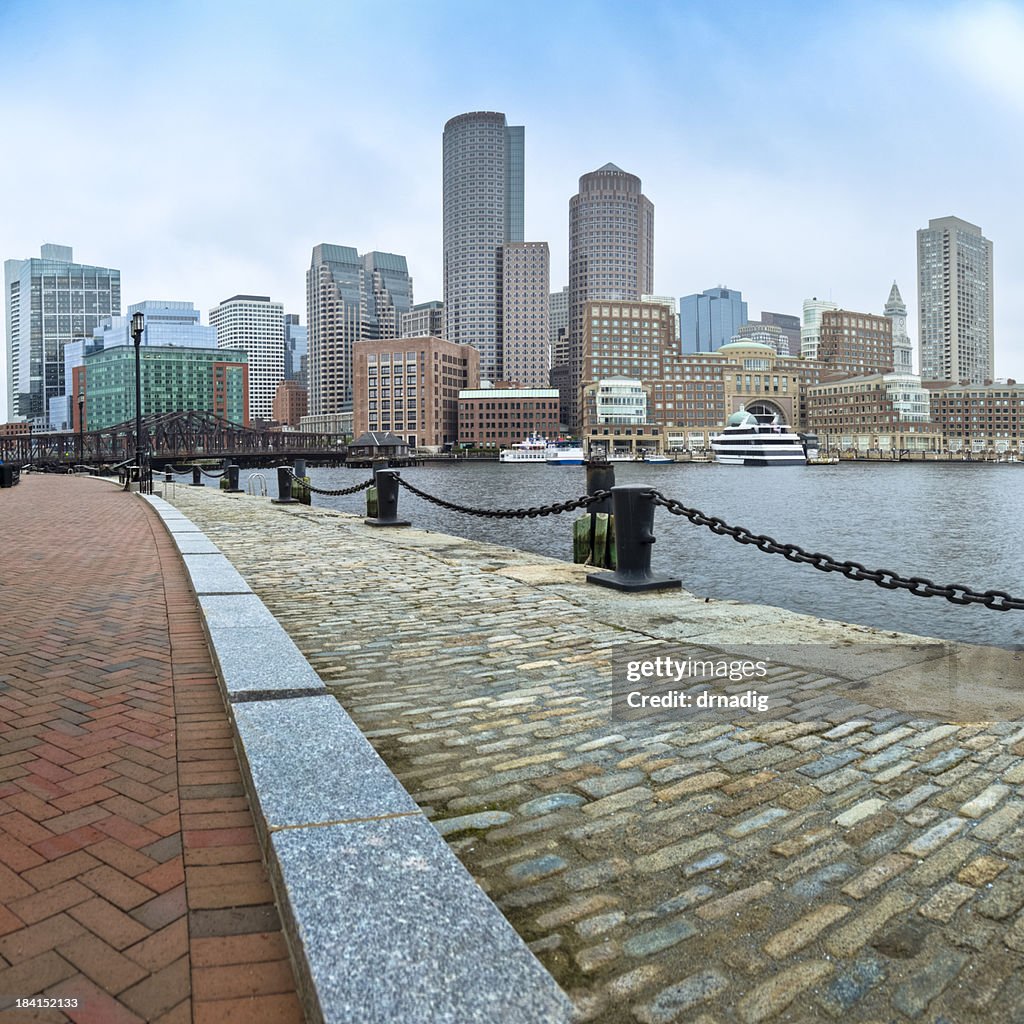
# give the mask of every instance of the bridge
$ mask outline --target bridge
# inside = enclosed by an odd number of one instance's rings
[[[191,411],[148,415],[142,419],[141,446],[156,468],[196,460],[232,458],[238,465],[259,466],[300,458],[324,464],[339,464],[345,461],[348,450],[340,434],[281,431],[239,426],[208,412]],[[13,464],[46,466],[82,464],[92,466],[114,465],[132,459],[136,451],[136,426],[133,419],[98,431],[38,432],[0,436],[0,459]]]

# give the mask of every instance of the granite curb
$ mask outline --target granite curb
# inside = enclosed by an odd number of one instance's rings
[[[461,862],[326,687],[281,626],[232,565],[198,527],[162,497],[142,495],[155,510],[176,545],[197,596],[231,721],[257,828],[282,915],[304,1007],[310,1022],[376,1024],[495,1021],[511,1024],[557,1024],[570,1021],[573,1005]]]

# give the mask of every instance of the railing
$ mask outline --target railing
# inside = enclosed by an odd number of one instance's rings
[[[308,485],[303,468],[301,477],[288,467],[278,467],[279,505],[292,505],[291,484],[299,479],[314,494],[335,498],[375,489],[376,514],[364,521],[371,526],[387,527],[408,526],[410,521],[398,518],[399,490],[403,489],[432,505],[460,514],[493,519],[529,519],[583,510],[596,515],[610,500],[614,525],[615,571],[589,574],[588,582],[628,592],[681,587],[681,580],[652,573],[651,566],[655,513],[658,508],[745,545],[753,545],[765,553],[781,555],[789,561],[857,581],[866,581],[888,590],[903,590],[917,597],[941,597],[953,604],[964,606],[977,604],[996,611],[1024,610],[1024,600],[999,589],[980,590],[958,583],[941,584],[922,576],[904,576],[890,569],[869,569],[860,563],[806,550],[797,544],[782,542],[690,507],[646,485],[614,486],[614,466],[594,460],[587,465],[588,493],[573,499],[542,506],[511,508],[487,508],[466,506],[429,493],[402,478],[398,470],[375,467],[373,476],[356,485],[338,489],[323,489]]]

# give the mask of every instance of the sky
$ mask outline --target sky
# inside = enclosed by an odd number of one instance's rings
[[[639,176],[655,208],[655,293],[679,296],[722,285],[741,290],[753,319],[763,310],[799,315],[805,297],[830,298],[846,309],[881,312],[895,279],[909,308],[908,331],[917,343],[916,230],[950,214],[978,225],[993,243],[997,377],[1024,377],[1024,213],[1019,184],[1024,152],[1024,2],[968,2],[730,3],[525,0],[495,9],[460,0],[301,3],[170,0],[161,3],[0,0],[0,85],[7,98],[1,168],[0,260],[38,256],[42,242],[71,245],[76,261],[121,269],[123,306],[147,299],[188,300],[204,311],[237,292],[268,295],[305,320],[305,274],[314,244],[327,242],[406,255],[417,302],[441,298],[441,139],[446,119],[469,110],[498,110],[526,131],[526,239],[550,243],[553,291],[568,283],[568,204],[581,175],[610,161]]]

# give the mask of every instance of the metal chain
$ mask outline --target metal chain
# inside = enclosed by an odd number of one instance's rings
[[[201,472],[204,476],[212,478],[216,478],[223,477],[227,471],[223,470],[216,472],[212,471],[208,471],[199,466]]]
[[[766,535],[753,533],[743,526],[731,526],[719,517],[706,515],[652,489],[651,494],[656,505],[663,507],[671,514],[686,518],[695,525],[708,527],[716,535],[728,536],[742,544],[755,546],[766,553],[779,554],[794,563],[808,564],[824,572],[839,572],[848,579],[869,581],[887,590],[901,589],[920,597],[940,596],[957,605],[981,604],[988,608],[1001,611],[1024,610],[1024,599],[1015,598],[1003,591],[993,590],[978,592],[960,584],[939,585],[924,577],[904,577],[888,569],[871,570],[859,563],[851,561],[839,561],[826,554],[809,552],[795,544],[778,542]]]
[[[372,477],[367,480],[357,485],[347,488],[332,490],[321,489],[314,487],[310,484],[304,484],[311,492],[324,496],[338,497],[357,493],[366,489],[374,485],[374,478]],[[298,480],[303,478],[297,478],[292,469],[285,467],[277,467],[280,468],[285,468],[292,480]]]
[[[485,518],[506,519],[520,519],[541,517],[585,508],[605,500],[611,496],[611,490],[605,490],[576,499],[547,506],[513,509],[483,509],[464,506],[438,498],[421,490],[399,476],[398,483],[403,487],[419,497],[437,506],[461,513]]]

